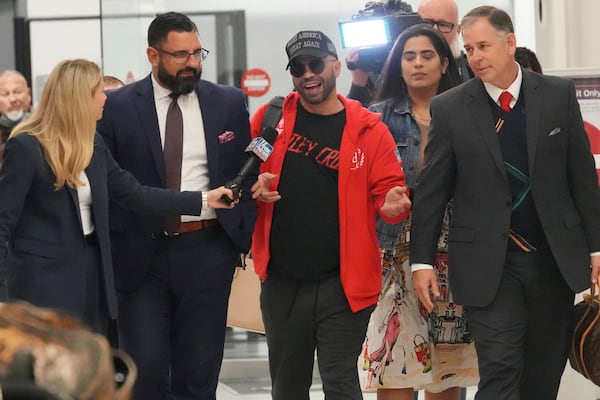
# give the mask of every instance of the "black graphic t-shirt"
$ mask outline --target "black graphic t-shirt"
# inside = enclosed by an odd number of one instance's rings
[[[318,280],[339,272],[339,248],[338,173],[340,144],[346,120],[345,109],[335,114],[326,116],[309,113],[299,103],[297,116],[292,138],[289,144],[284,160],[278,189],[282,199],[275,203],[271,233],[269,271],[302,280]]]

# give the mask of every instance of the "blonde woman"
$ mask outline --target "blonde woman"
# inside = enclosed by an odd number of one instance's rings
[[[93,62],[78,59],[62,61],[52,71],[42,93],[41,102],[28,120],[15,127],[5,147],[4,162],[0,171],[0,242],[8,246],[0,246],[0,280],[5,298],[25,300],[39,306],[55,308],[80,318],[98,332],[105,334],[109,318],[116,318],[117,305],[110,250],[108,219],[109,200],[121,205],[157,215],[200,215],[202,207],[232,208],[219,201],[223,193],[233,199],[231,191],[222,187],[209,191],[203,201],[201,192],[178,192],[141,186],[133,176],[117,165],[99,135],[95,134],[96,121],[102,117],[105,96],[101,69]]]

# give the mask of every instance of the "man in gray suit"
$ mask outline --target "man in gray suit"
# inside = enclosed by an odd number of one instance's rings
[[[585,289],[595,282],[600,271],[600,196],[594,164],[572,82],[564,79],[534,74],[521,69],[514,59],[516,40],[510,16],[491,5],[472,9],[461,21],[463,40],[469,63],[476,78],[435,98],[431,104],[432,119],[424,167],[415,195],[410,248],[414,286],[424,307],[432,310],[432,298],[440,294],[431,267],[445,207],[450,198],[454,198],[454,211],[449,236],[450,283],[455,301],[464,305],[478,354],[481,380],[476,400],[538,400],[555,399],[566,360],[572,330],[571,317],[574,293]]]

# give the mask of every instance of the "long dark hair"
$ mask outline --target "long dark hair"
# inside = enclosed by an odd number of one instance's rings
[[[397,38],[383,66],[382,71],[377,80],[374,98],[375,101],[381,101],[393,98],[398,100],[408,97],[407,87],[402,75],[401,61],[406,42],[411,38],[421,36],[425,36],[429,38],[443,65],[445,57],[448,61],[448,66],[445,73],[442,76],[438,86],[438,94],[454,86],[460,82],[458,68],[451,51],[448,45],[440,33],[428,25],[422,24],[418,24],[405,29]]]

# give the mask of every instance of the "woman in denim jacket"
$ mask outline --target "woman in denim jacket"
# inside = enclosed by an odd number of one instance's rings
[[[410,216],[403,223],[392,225],[378,219],[377,230],[382,256],[383,276],[382,289],[377,307],[371,317],[362,356],[358,361],[365,390],[377,389],[378,400],[413,400],[413,390],[425,389],[427,400],[439,399],[454,400],[460,397],[460,387],[476,385],[478,380],[476,354],[462,315],[462,307],[452,304],[450,292],[442,290],[442,297],[430,315],[421,307],[413,290],[408,252],[410,223]],[[454,86],[458,72],[450,50],[442,36],[428,25],[417,25],[408,28],[400,34],[389,54],[377,83],[375,101],[368,110],[381,113],[381,120],[387,124],[398,146],[398,155],[402,162],[407,184],[413,193],[417,185],[428,135],[430,118],[429,104],[433,96]],[[436,266],[440,287],[447,288],[447,264],[445,236],[446,229],[442,229],[439,245],[440,250]]]

